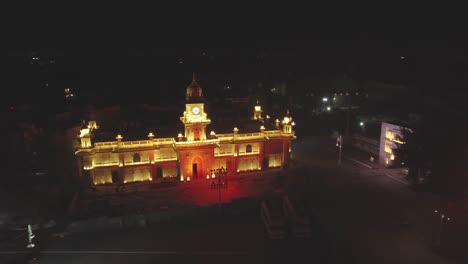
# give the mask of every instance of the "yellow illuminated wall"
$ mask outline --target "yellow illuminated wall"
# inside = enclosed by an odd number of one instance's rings
[[[247,146],[250,145],[251,147],[251,151],[250,153],[259,153],[259,143],[244,143],[239,145],[239,153],[240,155],[244,154],[248,154],[249,152],[245,152],[247,151]]]
[[[86,156],[84,156],[83,159],[83,165],[84,169],[91,169],[93,166],[93,162],[92,157]]]
[[[111,170],[107,169],[96,169],[92,171],[92,177],[94,186],[95,185],[103,184],[112,183],[112,179]]]
[[[143,163],[148,163],[149,161],[149,153],[147,152],[126,152],[124,155],[124,160],[125,164],[129,164],[138,163],[136,164]],[[140,162],[134,162],[134,158],[135,154],[138,154],[140,158]]]
[[[177,155],[174,149],[172,148],[160,148],[162,149],[155,150],[154,153],[154,160],[156,161],[169,160],[173,160],[177,158]]]
[[[239,173],[241,171],[258,170],[260,168],[259,165],[259,161],[257,157],[253,158],[240,159],[238,165],[238,169]]]
[[[278,154],[274,155],[270,155],[268,159],[268,165],[270,168],[275,167],[281,167],[281,154]]]
[[[143,168],[127,168],[125,172],[124,179],[124,183],[136,182],[145,181],[150,181],[151,179],[151,175],[150,170],[149,168],[145,168],[141,167]]]
[[[103,165],[118,164],[119,161],[119,157],[117,153],[97,153],[92,156],[93,161],[93,165],[96,166]]]
[[[163,178],[170,177],[176,177],[177,175],[177,168],[174,166],[164,166],[163,168],[162,166]]]
[[[234,152],[234,144],[221,144],[219,148],[215,148],[215,156],[224,155],[232,155]]]

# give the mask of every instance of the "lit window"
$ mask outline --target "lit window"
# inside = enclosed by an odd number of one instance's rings
[[[390,146],[387,144],[385,144],[384,152],[385,151],[387,153],[392,153],[392,149],[391,146]]]
[[[385,137],[388,139],[393,140],[395,136],[395,133],[390,131],[386,131]]]

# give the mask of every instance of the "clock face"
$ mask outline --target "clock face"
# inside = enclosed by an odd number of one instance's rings
[[[193,107],[192,109],[192,113],[195,114],[199,114],[200,112],[200,108],[198,107]]]

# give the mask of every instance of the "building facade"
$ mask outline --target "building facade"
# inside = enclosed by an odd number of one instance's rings
[[[99,128],[95,121],[91,121],[79,131],[80,146],[76,152],[82,171],[82,175],[90,180],[92,185],[129,183],[133,182],[156,181],[166,178],[176,177],[182,181],[188,181],[208,178],[212,169],[225,168],[229,175],[250,171],[261,171],[276,168],[286,168],[290,162],[291,142],[296,136],[293,129],[294,123],[288,112],[281,121],[276,120],[275,128],[267,130],[263,124],[261,105],[256,104],[252,119],[257,120],[260,124],[255,132],[242,133],[237,127],[233,127],[232,133],[224,134],[217,134],[213,131],[207,134],[207,127],[211,122],[205,110],[205,101],[202,94],[202,90],[194,78],[191,84],[187,87],[185,109],[180,119],[184,127],[184,133],[179,133],[176,138],[157,138],[152,132],[148,133],[147,139],[132,141],[125,141],[125,135],[117,134],[114,141],[98,142],[93,142],[93,134]]]
[[[389,166],[396,166],[402,164],[395,164],[396,160],[395,154],[393,153],[393,149],[397,149],[399,144],[405,144],[402,140],[403,138],[402,134],[404,129],[408,129],[407,125],[396,122],[382,122],[381,129],[380,143],[379,158],[379,163]]]

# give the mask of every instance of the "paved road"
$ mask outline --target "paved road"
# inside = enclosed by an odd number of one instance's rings
[[[433,210],[438,207],[440,202],[438,198],[428,194],[414,192],[404,185],[380,174],[379,170],[371,170],[350,161],[343,160],[341,167],[337,167],[337,154],[326,150],[330,147],[321,144],[327,140],[319,140],[311,138],[296,141],[294,152],[296,156],[306,168],[297,170],[291,178],[290,189],[296,193],[302,193],[309,201],[333,244],[336,255],[342,257],[336,261],[340,263],[451,263],[430,250],[430,245],[433,227]]]

